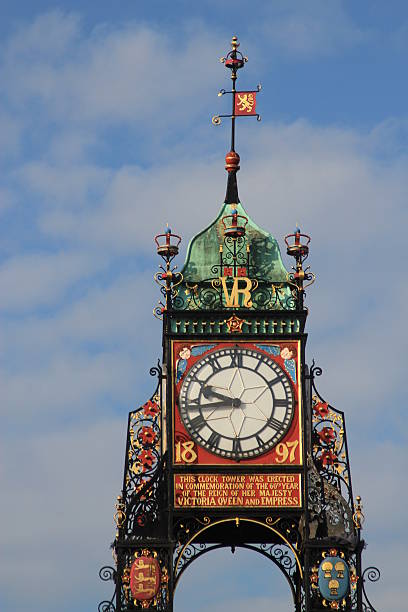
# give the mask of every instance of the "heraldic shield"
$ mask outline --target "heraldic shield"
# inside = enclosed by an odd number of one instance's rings
[[[342,559],[338,556],[326,556],[320,564],[318,572],[318,587],[323,598],[329,601],[337,601],[343,599],[347,594],[349,590],[350,580],[350,575],[348,566],[344,559]]]
[[[136,558],[131,567],[130,572],[130,588],[132,596],[136,601],[152,600],[156,596],[160,586],[160,581],[161,577],[159,564],[157,560],[151,556],[145,556],[147,555]]]

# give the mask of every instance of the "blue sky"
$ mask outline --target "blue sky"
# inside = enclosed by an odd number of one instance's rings
[[[312,236],[310,263],[318,281],[308,292],[308,361],[314,358],[324,369],[318,389],[332,404],[346,412],[355,492],[362,494],[366,516],[366,563],[381,566],[384,581],[371,591],[379,610],[405,611],[404,577],[407,452],[405,420],[406,330],[405,235],[408,193],[408,118],[407,114],[408,6],[402,2],[313,0],[234,3],[235,12],[216,1],[188,2],[3,2],[0,23],[0,282],[2,417],[1,473],[2,507],[0,608],[7,612],[66,610],[88,611],[109,593],[96,576],[100,566],[110,561],[113,503],[121,484],[127,412],[145,400],[154,387],[147,371],[160,354],[160,326],[151,313],[158,296],[152,277],[157,264],[152,237],[168,222],[183,236],[183,246],[217,215],[225,190],[224,156],[228,149],[228,126],[212,127],[211,116],[224,110],[226,102],[215,94],[229,83],[218,58],[226,53],[232,34],[237,34],[249,61],[238,82],[243,89],[263,82],[258,104],[263,122],[241,122],[236,140],[241,159],[239,185],[242,202],[255,221],[282,241],[297,223]],[[189,611],[192,596],[198,596],[197,612],[259,609],[290,610],[289,594],[281,578],[259,557],[219,552],[196,562],[182,579],[177,596],[177,612]],[[216,596],[208,600],[208,583]]]

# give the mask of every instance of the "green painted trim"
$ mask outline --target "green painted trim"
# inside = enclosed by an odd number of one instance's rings
[[[213,316],[209,319],[204,317],[196,319],[189,319],[188,312],[184,311],[183,315],[188,315],[182,317],[171,320],[170,328],[172,334],[187,335],[194,335],[210,337],[222,334],[228,334],[232,338],[241,336],[241,333],[229,333],[226,319],[232,314],[225,311],[219,315]],[[242,334],[247,334],[265,336],[273,336],[277,335],[290,337],[302,332],[302,321],[297,317],[288,316],[283,318],[275,319],[272,317],[265,316],[260,312],[258,318],[243,322]],[[241,317],[245,320],[245,314]]]

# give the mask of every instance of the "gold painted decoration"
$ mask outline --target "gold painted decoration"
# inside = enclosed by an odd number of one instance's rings
[[[123,527],[124,524],[126,519],[125,505],[124,505],[122,496],[118,496],[117,499],[115,506],[116,511],[114,515],[114,520],[116,524],[118,530]],[[117,535],[118,537],[118,533],[117,531]]]
[[[231,333],[242,333],[242,328],[244,323],[249,324],[249,322],[243,319],[241,319],[235,315],[234,315],[229,318],[230,319],[225,320],[225,322],[228,328],[228,332]]]
[[[355,507],[355,511],[353,515],[353,521],[357,529],[361,529],[365,519],[365,517],[362,511],[361,497],[357,495],[356,500]]]
[[[255,290],[258,286],[258,281],[250,279],[245,276],[238,276],[230,278],[230,274],[211,280],[212,287],[215,289],[222,287],[225,305],[226,308],[246,308],[250,309],[253,305],[251,297],[251,292]],[[229,272],[228,267],[223,271]]]
[[[256,96],[257,92],[253,91],[247,91],[249,92],[242,91],[244,92],[236,92],[234,112],[235,116],[256,115]]]

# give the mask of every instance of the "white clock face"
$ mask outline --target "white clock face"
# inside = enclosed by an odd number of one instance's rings
[[[237,346],[219,349],[205,356],[195,363],[186,375],[180,390],[179,405],[181,418],[188,432],[197,443],[209,451],[220,456],[237,460],[255,457],[272,449],[283,437],[289,429],[294,413],[294,400],[292,387],[288,376],[277,363],[261,352]]]

